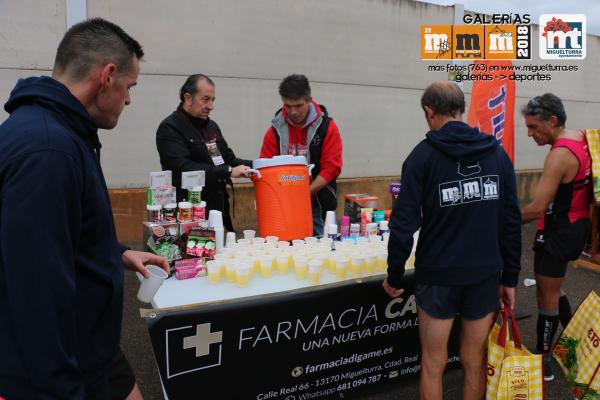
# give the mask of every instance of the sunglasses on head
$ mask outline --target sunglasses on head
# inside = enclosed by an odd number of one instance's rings
[[[551,110],[540,102],[537,97],[535,97],[528,102],[528,107],[531,111],[535,113],[536,110],[542,109],[547,111],[553,114],[553,111]]]

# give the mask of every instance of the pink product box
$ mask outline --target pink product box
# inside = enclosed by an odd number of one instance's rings
[[[206,268],[202,262],[202,259],[199,258],[195,259],[188,259],[180,260],[175,263],[176,279],[180,280],[187,279],[204,276],[206,275]]]

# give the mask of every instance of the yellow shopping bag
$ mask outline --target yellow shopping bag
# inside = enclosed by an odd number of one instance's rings
[[[571,391],[575,398],[589,400],[600,400],[600,298],[593,290],[577,309],[553,350],[554,357],[560,365],[571,387]]]
[[[586,129],[585,133],[588,145],[589,152],[592,160],[592,166],[593,186],[594,198],[596,201],[600,201],[600,129]]]
[[[543,377],[542,356],[530,353],[522,344],[519,330],[512,311],[506,304],[501,313],[501,324],[495,323],[489,335],[487,362],[488,360],[486,400],[543,400]],[[508,337],[509,325],[509,316],[511,322],[512,340]]]

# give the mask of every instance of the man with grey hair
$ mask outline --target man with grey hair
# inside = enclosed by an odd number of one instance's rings
[[[386,292],[393,298],[402,295],[402,278],[407,260],[412,250],[414,232],[420,228],[415,265],[415,295],[418,308],[421,360],[420,397],[427,400],[442,399],[442,377],[447,361],[448,338],[455,318],[461,316],[460,360],[464,370],[463,399],[484,399],[486,386],[485,353],[492,317],[502,303],[514,306],[514,292],[520,269],[521,236],[519,207],[514,170],[511,161],[493,136],[484,134],[462,122],[465,105],[463,92],[453,82],[435,82],[426,88],[420,101],[430,130],[423,141],[416,146],[404,162],[401,177],[402,189],[394,204],[390,220],[390,236],[388,248],[388,276],[383,285]]]
[[[100,143],[97,130],[114,128],[124,107],[130,104],[129,90],[136,84],[143,52],[141,46],[118,26],[102,19],[91,19],[73,26],[67,31],[58,48],[52,77],[34,77],[18,80],[4,108],[11,115],[0,127],[0,359],[0,395],[10,399],[90,399],[141,398],[131,370],[119,349],[123,295],[123,266],[148,276],[146,264],[157,264],[168,270],[166,259],[148,253],[133,251],[118,243],[107,188],[100,164]]]
[[[586,243],[590,228],[590,204],[592,200],[592,163],[584,131],[564,128],[567,116],[561,99],[552,93],[547,93],[530,100],[522,110],[529,136],[540,146],[550,145],[551,149],[545,160],[543,173],[535,192],[533,201],[522,209],[522,223],[537,222],[537,226],[533,249],[537,299],[539,311],[537,325],[537,351],[543,354],[544,364],[544,379],[549,382],[555,378],[552,372],[552,347],[559,320],[565,328],[572,316],[567,296],[560,290],[565,278],[568,262],[579,257]]]

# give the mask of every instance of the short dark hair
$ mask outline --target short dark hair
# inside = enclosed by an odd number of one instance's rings
[[[279,93],[282,98],[293,99],[293,100],[302,99],[310,99],[311,95],[311,90],[309,82],[305,75],[297,74],[293,74],[288,76],[283,79],[279,86]]]
[[[552,116],[556,116],[559,127],[564,127],[567,118],[563,103],[559,97],[551,93],[546,93],[540,96],[537,96],[530,100],[521,110],[522,115],[527,116],[536,116],[544,121],[548,121]]]
[[[453,116],[458,113],[463,114],[465,110],[465,101],[463,92],[454,82],[441,81],[430,84],[425,90],[421,98],[421,106],[424,110],[427,105],[435,114]]]
[[[92,69],[102,66],[109,62],[115,63],[120,73],[127,72],[132,68],[132,55],[141,60],[144,54],[141,45],[121,28],[115,24],[100,18],[92,18],[74,25],[66,32],[58,47],[54,65],[54,73],[66,76],[74,81],[78,81],[86,77]]]
[[[183,102],[185,93],[189,93],[191,96],[197,92],[197,82],[201,80],[206,80],[210,85],[214,87],[215,85],[211,78],[203,74],[193,74],[188,77],[180,89],[179,95],[181,102]]]

